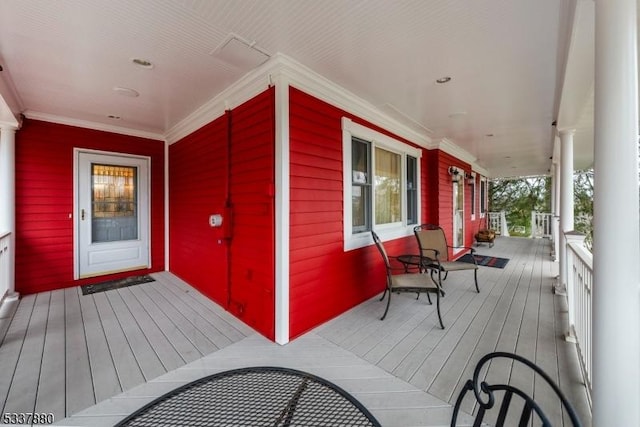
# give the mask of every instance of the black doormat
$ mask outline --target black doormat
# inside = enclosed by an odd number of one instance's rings
[[[107,281],[95,284],[81,286],[82,292],[83,295],[87,295],[130,286],[156,281],[148,275],[143,275],[141,276],[134,276],[123,279]]]
[[[477,265],[484,266],[500,268],[504,268],[508,263],[509,259],[490,256],[480,255],[474,255]],[[465,254],[460,258],[455,261],[472,263],[471,254]]]

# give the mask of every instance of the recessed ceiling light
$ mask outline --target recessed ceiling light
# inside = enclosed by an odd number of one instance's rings
[[[445,77],[438,78],[436,81],[437,83],[442,84],[446,83],[450,81],[451,81],[451,77],[447,76],[443,76]]]
[[[153,69],[154,67],[153,63],[147,60],[139,58],[132,58],[131,60],[134,64],[147,69]]]
[[[136,90],[129,88],[117,86],[112,89],[116,92],[121,95],[131,97],[138,97],[140,94]]]
[[[118,120],[122,119],[121,118],[120,116],[114,115],[108,115],[107,117],[111,119]]]

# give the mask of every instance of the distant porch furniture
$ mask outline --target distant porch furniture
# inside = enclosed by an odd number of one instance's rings
[[[477,232],[474,236],[476,242],[476,246],[479,246],[480,243],[488,243],[489,247],[493,247],[494,243],[497,233],[495,230],[488,228],[486,224],[487,220],[485,216],[484,221],[484,225],[481,223]]]
[[[553,401],[553,410],[562,410],[568,417],[574,427],[580,427],[581,424],[574,409],[554,381],[539,367],[524,357],[512,353],[502,352],[494,352],[483,356],[474,369],[473,378],[467,381],[456,400],[450,426],[455,427],[461,406],[467,393],[471,391],[478,406],[473,425],[477,426],[491,424],[497,427],[517,425],[524,427],[532,424],[547,427],[552,426],[548,416],[544,411],[552,408],[545,408],[541,401]],[[487,380],[483,379],[492,363],[499,363],[494,359],[504,359],[513,364],[513,370],[527,368],[533,371],[525,374],[535,374],[535,393],[543,398],[537,400],[529,395],[533,388],[528,392],[509,384],[509,380],[504,384],[489,384]],[[549,397],[551,392],[555,393],[554,398]],[[544,380],[545,384],[540,379]]]
[[[472,256],[476,251],[470,247],[454,247],[448,245],[444,231],[441,227],[433,224],[422,224],[414,228],[414,232],[417,239],[420,252],[420,255],[431,262],[425,262],[424,265],[430,269],[432,277],[437,272],[439,288],[442,288],[442,282],[447,279],[449,272],[473,270],[476,290],[479,294],[477,275],[478,266],[474,257],[471,258],[473,262],[469,263],[465,262],[453,261],[449,260],[449,249],[467,249]]]
[[[405,267],[392,267],[390,263],[390,259],[380,239],[376,233],[371,231],[373,239],[384,261],[386,272],[386,288],[380,300],[381,301],[388,295],[386,307],[381,320],[384,320],[389,310],[391,295],[394,292],[416,292],[418,300],[420,293],[426,293],[429,303],[432,304],[429,294],[433,292],[436,296],[436,306],[440,327],[444,329],[440,311],[439,301],[441,295],[444,295],[436,281],[434,280],[432,275],[424,274],[424,269],[420,264],[416,272],[408,272],[407,263],[403,263]],[[419,264],[423,258],[419,256],[409,255],[410,257],[414,257]],[[425,264],[432,264],[430,261]]]

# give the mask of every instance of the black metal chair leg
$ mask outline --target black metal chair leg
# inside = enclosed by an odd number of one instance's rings
[[[432,302],[430,297],[429,292],[426,292],[426,293],[428,300],[429,304],[432,305]]]
[[[479,293],[480,293],[478,285],[477,273],[477,269],[475,271],[474,269],[474,274],[475,286],[478,294]]]
[[[392,292],[389,291],[388,293],[388,297],[386,307],[383,315],[380,320],[384,320],[386,316],[389,309],[391,296]],[[385,292],[386,294],[386,289]]]
[[[441,329],[445,329],[442,319],[440,309],[440,303],[439,305],[440,299],[440,293],[438,292],[436,292],[436,307],[439,321]]]
[[[382,301],[385,297],[387,293],[388,289],[386,287],[385,290],[382,296],[379,301]]]

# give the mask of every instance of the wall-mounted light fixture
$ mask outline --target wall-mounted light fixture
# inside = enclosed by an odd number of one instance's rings
[[[468,185],[473,185],[475,181],[475,175],[474,175],[470,173],[466,173],[465,171],[465,178],[467,182]]]
[[[457,168],[453,166],[450,166],[448,170],[448,172],[451,176],[451,179],[453,183],[455,183],[459,182],[462,176],[461,173],[461,171]]]

